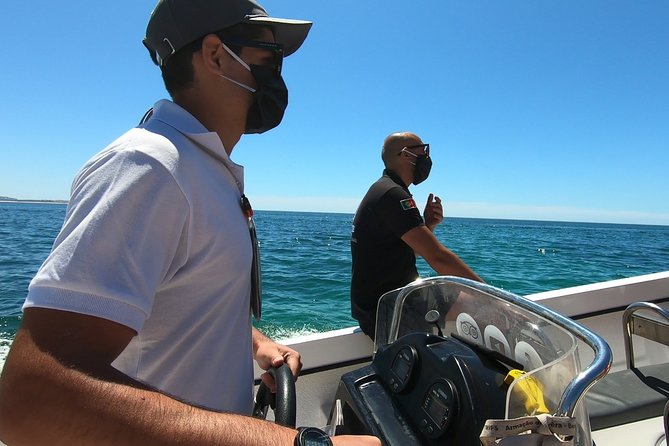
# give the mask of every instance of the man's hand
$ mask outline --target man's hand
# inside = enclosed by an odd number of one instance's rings
[[[346,435],[344,436],[339,436],[331,437],[334,446],[381,446],[381,442],[378,438],[370,436],[354,436]]]
[[[275,342],[254,328],[253,331],[253,345],[254,357],[260,368],[267,370],[271,367],[278,367],[285,363],[289,366],[296,380],[302,368],[301,354],[291,348]],[[268,372],[261,375],[261,379],[273,393],[276,390],[274,380]]]
[[[443,220],[443,209],[440,198],[430,193],[425,207],[424,214],[423,214],[426,226],[433,232],[437,225],[441,224]]]

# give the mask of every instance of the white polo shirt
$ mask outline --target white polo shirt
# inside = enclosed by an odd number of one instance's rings
[[[190,114],[174,103],[164,100],[155,104],[153,116],[142,126],[129,131],[89,161],[75,178],[64,224],[50,254],[31,283],[24,307],[52,308],[100,317],[131,327],[138,333],[113,365],[122,372],[179,399],[212,409],[247,414],[251,413],[253,378],[250,303],[252,249],[247,222],[239,204],[243,186],[243,168],[230,160],[217,134],[210,132]]]

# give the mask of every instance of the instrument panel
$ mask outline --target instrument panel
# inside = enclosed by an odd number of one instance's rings
[[[463,446],[479,444],[478,436],[486,419],[504,417],[506,391],[508,387],[503,381],[508,369],[496,361],[482,357],[465,343],[451,337],[443,337],[425,333],[411,333],[377,352],[371,365],[344,375],[337,396],[345,406],[344,415],[345,433],[372,434],[380,437],[384,445],[454,445]]]

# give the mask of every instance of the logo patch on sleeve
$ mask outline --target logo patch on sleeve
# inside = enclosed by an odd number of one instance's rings
[[[407,210],[414,209],[416,208],[416,204],[413,198],[409,198],[407,199],[401,200],[400,203],[402,207],[402,209],[406,211]]]

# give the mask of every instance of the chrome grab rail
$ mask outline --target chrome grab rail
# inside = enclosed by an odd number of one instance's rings
[[[593,361],[571,381],[563,393],[555,416],[573,416],[577,406],[591,386],[608,373],[612,363],[612,353],[608,344],[598,335],[587,328],[564,316],[525,298],[479,282],[454,276],[438,276],[417,280],[402,288],[395,303],[395,308],[388,338],[389,343],[396,340],[399,332],[400,314],[398,310],[402,307],[407,296],[415,290],[432,285],[446,283],[457,283],[483,292],[527,310],[561,327],[592,348],[595,353]]]
[[[651,337],[645,336],[641,334],[633,332],[633,328],[632,326],[633,320],[632,316],[639,310],[648,310],[655,313],[664,318],[668,322],[657,321],[653,321],[654,323],[666,326],[669,325],[669,312],[653,303],[645,302],[636,302],[629,305],[624,312],[622,317],[624,342],[627,367],[630,369],[634,368],[634,359],[633,344],[631,334],[636,334],[646,338],[657,342],[661,342],[667,345],[667,343]]]

